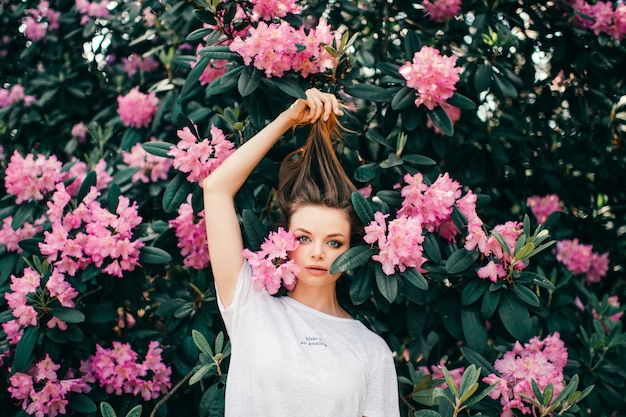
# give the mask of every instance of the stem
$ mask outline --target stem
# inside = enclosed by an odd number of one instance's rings
[[[160,407],[164,405],[174,394],[179,389],[193,376],[194,372],[192,371],[186,375],[183,379],[176,384],[172,390],[158,401],[151,413],[150,412],[150,417],[155,417],[156,413]]]

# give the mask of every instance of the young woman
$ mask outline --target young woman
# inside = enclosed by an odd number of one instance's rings
[[[228,158],[203,183],[208,243],[220,310],[231,341],[232,351],[226,390],[226,417],[398,417],[399,413],[396,374],[391,352],[384,340],[353,318],[337,303],[336,284],[340,274],[330,274],[330,266],[337,257],[349,248],[356,228],[350,195],[354,188],[336,158],[329,138],[335,130],[335,116],[342,114],[336,96],[311,89],[306,92],[307,100],[298,100]],[[251,282],[251,268],[242,256],[243,242],[234,204],[234,196],[257,164],[288,129],[305,124],[312,124],[307,146],[284,159],[280,172],[278,202],[289,230],[295,234],[300,246],[289,255],[300,268],[295,288],[283,297],[272,297],[265,291],[256,291]]]

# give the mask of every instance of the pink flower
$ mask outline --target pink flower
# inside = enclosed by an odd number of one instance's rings
[[[523,346],[517,341],[511,351],[505,353],[503,357],[495,361],[494,366],[499,375],[491,374],[482,380],[489,384],[498,384],[497,388],[489,394],[493,400],[500,398],[500,402],[504,407],[501,416],[510,415],[510,409],[518,409],[524,414],[530,414],[532,403],[523,396],[535,398],[530,380],[534,380],[543,392],[549,383],[553,385],[555,398],[564,389],[563,374],[563,368],[566,364],[568,355],[567,350],[558,333],[554,333],[541,340],[536,336]]]
[[[9,91],[4,88],[0,88],[0,108],[5,107],[12,105],[16,105],[22,103],[25,107],[29,106],[36,100],[34,96],[25,95],[23,86],[19,84],[14,84]]]
[[[154,92],[146,94],[140,92],[139,87],[135,87],[125,96],[118,96],[118,113],[123,124],[126,126],[135,128],[148,127],[157,109],[159,101]]]
[[[44,195],[54,190],[57,183],[62,180],[62,175],[61,171],[62,165],[60,161],[53,155],[47,158],[42,155],[38,155],[36,159],[33,154],[28,154],[25,159],[15,150],[5,171],[5,186],[7,193],[15,195],[17,204],[27,201],[44,199]]]
[[[385,219],[389,216],[376,211],[375,219],[365,227],[364,241],[376,246],[378,251],[371,259],[378,262],[382,265],[383,272],[387,275],[391,275],[398,271],[403,272],[408,268],[420,268],[426,260],[422,255],[424,237],[422,233],[422,217],[418,215],[413,216],[401,215],[387,223]]]
[[[299,241],[297,241],[294,234],[280,227],[276,232],[271,232],[262,245],[259,251],[253,252],[248,249],[244,249],[243,255],[252,268],[252,280],[255,288],[259,290],[266,288],[269,294],[276,294],[282,285],[288,290],[292,290],[295,286],[299,268],[294,261],[289,259],[288,254],[299,246]]]
[[[619,297],[615,295],[608,298],[608,307],[611,309],[619,309],[621,305],[620,306]],[[623,311],[619,311],[619,312],[607,317],[610,320],[616,323],[619,321],[623,314]],[[600,319],[604,318],[602,314],[598,313],[595,308],[591,311],[594,319]]]
[[[297,4],[297,0],[251,0],[253,7],[252,12],[255,20],[266,20],[270,21],[276,18],[281,18],[290,13],[293,14],[297,14],[302,11],[302,7]]]
[[[71,133],[72,137],[74,137],[78,139],[81,144],[85,141],[88,130],[87,126],[82,122],[81,122],[77,124],[75,124],[72,128]]]
[[[205,269],[209,264],[210,259],[207,246],[205,223],[204,219],[205,215],[204,210],[195,215],[190,201],[191,197],[189,195],[188,202],[181,205],[178,210],[178,217],[169,221],[169,226],[175,229],[175,233],[178,240],[177,246],[181,249],[181,254],[184,258],[184,266],[195,269]]]
[[[496,284],[498,278],[504,278],[507,274],[503,267],[501,263],[495,263],[492,259],[488,264],[478,270],[477,275],[481,278],[485,279],[489,279]]]
[[[142,145],[139,143],[132,147],[130,152],[124,151],[122,153],[123,161],[130,167],[139,169],[133,176],[131,180],[136,183],[140,181],[144,183],[156,182],[167,179],[171,166],[172,168],[173,163],[171,159],[157,156],[150,154],[143,149]],[[150,138],[153,140],[156,138]]]
[[[456,60],[456,56],[442,56],[438,50],[428,46],[423,46],[420,51],[415,53],[412,62],[407,62],[399,68],[399,72],[406,80],[407,87],[417,90],[415,104],[418,108],[423,103],[430,111],[453,96],[456,89],[455,84],[459,81],[461,68],[455,66]]]
[[[556,243],[556,256],[557,260],[564,264],[566,268],[576,275],[585,275],[585,281],[589,283],[597,283],[608,271],[609,260],[608,257],[608,252],[601,255],[593,252],[593,247],[589,245],[580,244],[577,238],[570,240],[563,240]]]
[[[159,64],[152,56],[148,56],[144,58],[140,54],[133,53],[128,57],[122,59],[124,72],[130,77],[134,76],[138,72],[143,73],[147,73],[153,71],[158,68]]]
[[[538,223],[543,223],[547,220],[548,216],[554,212],[557,212],[561,210],[559,196],[555,194],[550,194],[542,197],[538,196],[532,196],[527,199],[527,204],[530,209],[537,220]]]
[[[211,139],[204,139],[198,143],[198,135],[197,128],[194,124],[194,133],[186,126],[177,132],[180,140],[176,146],[172,146],[167,154],[174,157],[173,166],[182,172],[189,173],[187,180],[192,183],[200,181],[205,178],[231,154],[234,150],[234,144],[230,141],[226,139],[222,130],[213,125],[210,127]]]
[[[23,251],[19,246],[19,241],[26,239],[31,238],[42,230],[42,225],[35,225],[25,221],[24,224],[15,231],[12,226],[13,216],[7,216],[2,222],[2,228],[0,228],[0,244],[4,244],[6,246],[6,250],[10,252],[16,252],[21,254]]]
[[[304,28],[296,29],[286,23],[272,23],[268,24],[262,21],[257,26],[250,29],[246,38],[236,37],[230,46],[230,50],[242,56],[245,65],[253,64],[256,68],[265,72],[266,77],[282,77],[285,72],[291,70],[298,72],[305,78],[312,73],[322,73],[334,67],[334,58],[325,50],[324,45],[329,45],[341,35],[332,33],[326,21],[322,20],[317,27],[311,28],[307,33]],[[304,45],[299,49],[297,45]]]
[[[459,13],[461,6],[461,0],[424,0],[423,4],[424,8],[428,15],[431,20],[437,22],[442,22],[453,18]]]
[[[7,389],[13,398],[22,402],[22,407],[28,415],[55,417],[59,414],[66,414],[65,407],[68,403],[68,397],[71,392],[86,393],[92,389],[81,378],[71,378],[72,370],[68,371],[65,379],[59,379],[57,372],[61,366],[53,362],[46,353],[46,357],[32,366],[27,373],[16,372],[10,378],[11,386]]]
[[[101,387],[109,394],[120,395],[124,393],[140,396],[146,401],[157,398],[167,392],[171,386],[170,378],[171,374],[171,368],[163,364],[161,356],[162,349],[158,347],[158,342],[154,341],[150,342],[149,347],[144,359],[140,363],[138,354],[134,352],[129,344],[113,341],[111,350],[96,344],[96,353],[81,363],[80,370],[83,374],[83,379],[89,382],[97,383]]]
[[[576,13],[574,17],[574,22],[580,27],[593,30],[596,35],[600,35],[601,33],[605,33],[611,36],[618,41],[623,40],[626,35],[626,5],[620,2],[615,5],[611,2],[607,1],[597,1],[593,5],[584,0],[575,0],[570,3]]]

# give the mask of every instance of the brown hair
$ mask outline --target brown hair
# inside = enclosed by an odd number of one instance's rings
[[[344,210],[350,219],[353,244],[362,232],[351,202],[351,195],[356,189],[341,165],[334,151],[332,139],[341,139],[340,126],[334,114],[326,121],[320,120],[311,125],[311,129],[305,145],[285,157],[280,166],[278,191],[277,195],[279,207],[287,224],[291,216],[298,208],[307,205],[315,205]]]

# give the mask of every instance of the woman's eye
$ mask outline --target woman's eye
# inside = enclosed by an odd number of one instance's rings
[[[342,246],[342,242],[340,242],[336,240],[332,240],[327,243],[332,247],[337,248],[338,248]]]
[[[308,242],[311,240],[306,236],[300,236],[295,239],[302,243]]]

